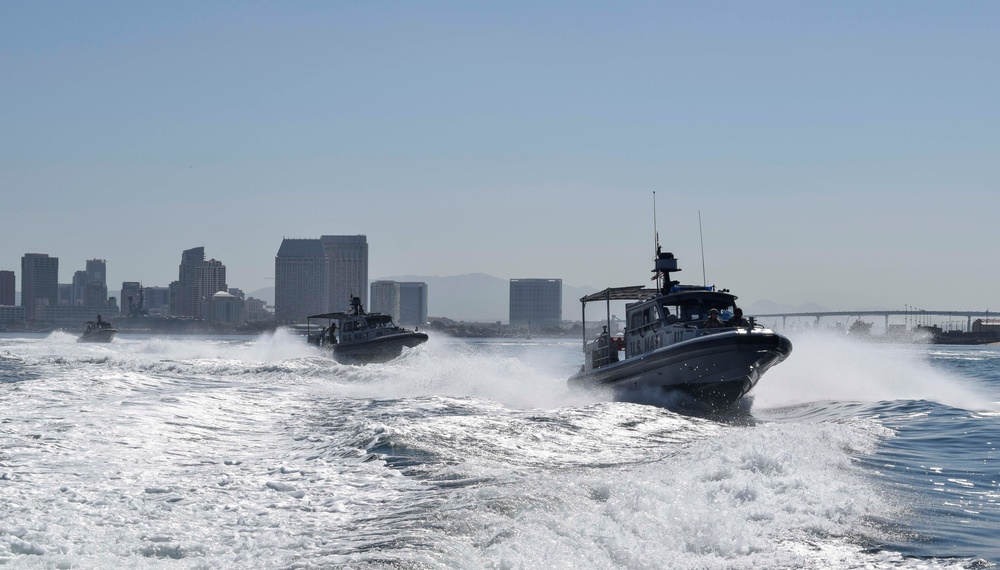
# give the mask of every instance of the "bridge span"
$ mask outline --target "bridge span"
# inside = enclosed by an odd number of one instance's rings
[[[824,317],[855,317],[859,319],[863,317],[884,317],[885,329],[889,329],[889,317],[903,317],[907,324],[932,326],[936,317],[966,318],[966,331],[972,331],[972,322],[974,318],[1000,318],[1000,313],[987,311],[962,311],[942,310],[938,311],[920,310],[850,310],[843,311],[800,312],[780,313],[766,313],[749,315],[758,319],[765,318],[782,318],[782,328],[786,328],[788,318],[813,318],[817,324]]]

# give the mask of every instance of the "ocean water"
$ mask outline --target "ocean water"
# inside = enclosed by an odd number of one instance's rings
[[[1000,348],[863,344],[832,336],[795,335],[793,356],[767,373],[744,406],[722,415],[702,416],[678,413],[662,406],[608,402],[599,394],[569,392],[564,381],[582,362],[579,340],[467,341],[437,337],[390,363],[360,367],[339,365],[296,337],[280,333],[254,338],[122,336],[107,345],[77,344],[72,335],[0,336],[0,568],[486,568],[495,569],[986,568],[1000,563],[1000,464],[996,453],[1000,437]]]

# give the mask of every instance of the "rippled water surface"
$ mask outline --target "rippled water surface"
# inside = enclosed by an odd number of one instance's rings
[[[692,417],[659,406],[606,402],[600,394],[570,393],[564,380],[578,368],[582,354],[577,340],[465,341],[436,337],[392,363],[360,367],[339,365],[299,339],[281,333],[257,338],[120,337],[108,345],[77,344],[73,335],[0,336],[0,565],[11,568],[818,568],[982,568],[1000,563],[1000,477],[995,446],[1000,440],[1000,348],[867,345],[830,337],[801,336],[790,359],[767,373],[746,405],[725,415]]]

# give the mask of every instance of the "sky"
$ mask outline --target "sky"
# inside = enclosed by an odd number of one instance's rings
[[[227,266],[229,285],[249,292],[273,285],[274,258],[283,238],[366,234],[370,249],[369,276],[489,274],[501,278],[561,278],[566,285],[603,287],[649,284],[656,240],[680,259],[682,281],[726,287],[746,304],[766,300],[794,306],[812,302],[833,310],[918,307],[927,310],[1000,310],[1000,265],[997,261],[1000,181],[1000,2],[768,2],[40,2],[0,2],[0,268],[20,272],[20,257],[28,252],[59,256],[61,283],[92,258],[107,259],[109,289],[126,280],[162,287],[177,279],[182,250],[200,246]]]

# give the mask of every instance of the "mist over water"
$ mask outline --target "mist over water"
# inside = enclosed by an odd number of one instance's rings
[[[974,377],[965,377],[953,369],[942,368],[927,358],[928,346],[886,343],[853,339],[845,335],[823,331],[808,331],[793,335],[794,353],[787,361],[769,371],[755,391],[754,402],[756,406],[766,408],[827,401],[840,402],[874,402],[898,400],[925,400],[965,409],[1000,411],[1000,407],[988,394],[986,387]]]
[[[280,331],[259,338],[122,336],[110,345],[81,344],[65,333],[35,338],[0,337],[0,536],[0,563],[8,567],[501,568],[658,568],[967,567],[980,559],[1000,561],[1000,546],[973,529],[997,527],[996,476],[970,467],[995,460],[996,404],[984,393],[1000,379],[997,350],[861,344],[823,335],[795,336],[792,358],[767,372],[746,407],[716,416],[685,415],[660,406],[608,402],[603,395],[570,391],[565,381],[581,364],[580,342],[572,340],[468,341],[438,337],[385,365],[341,366],[296,336]],[[979,432],[945,455],[927,437],[952,438],[954,429]],[[947,417],[946,427],[927,423]]]

